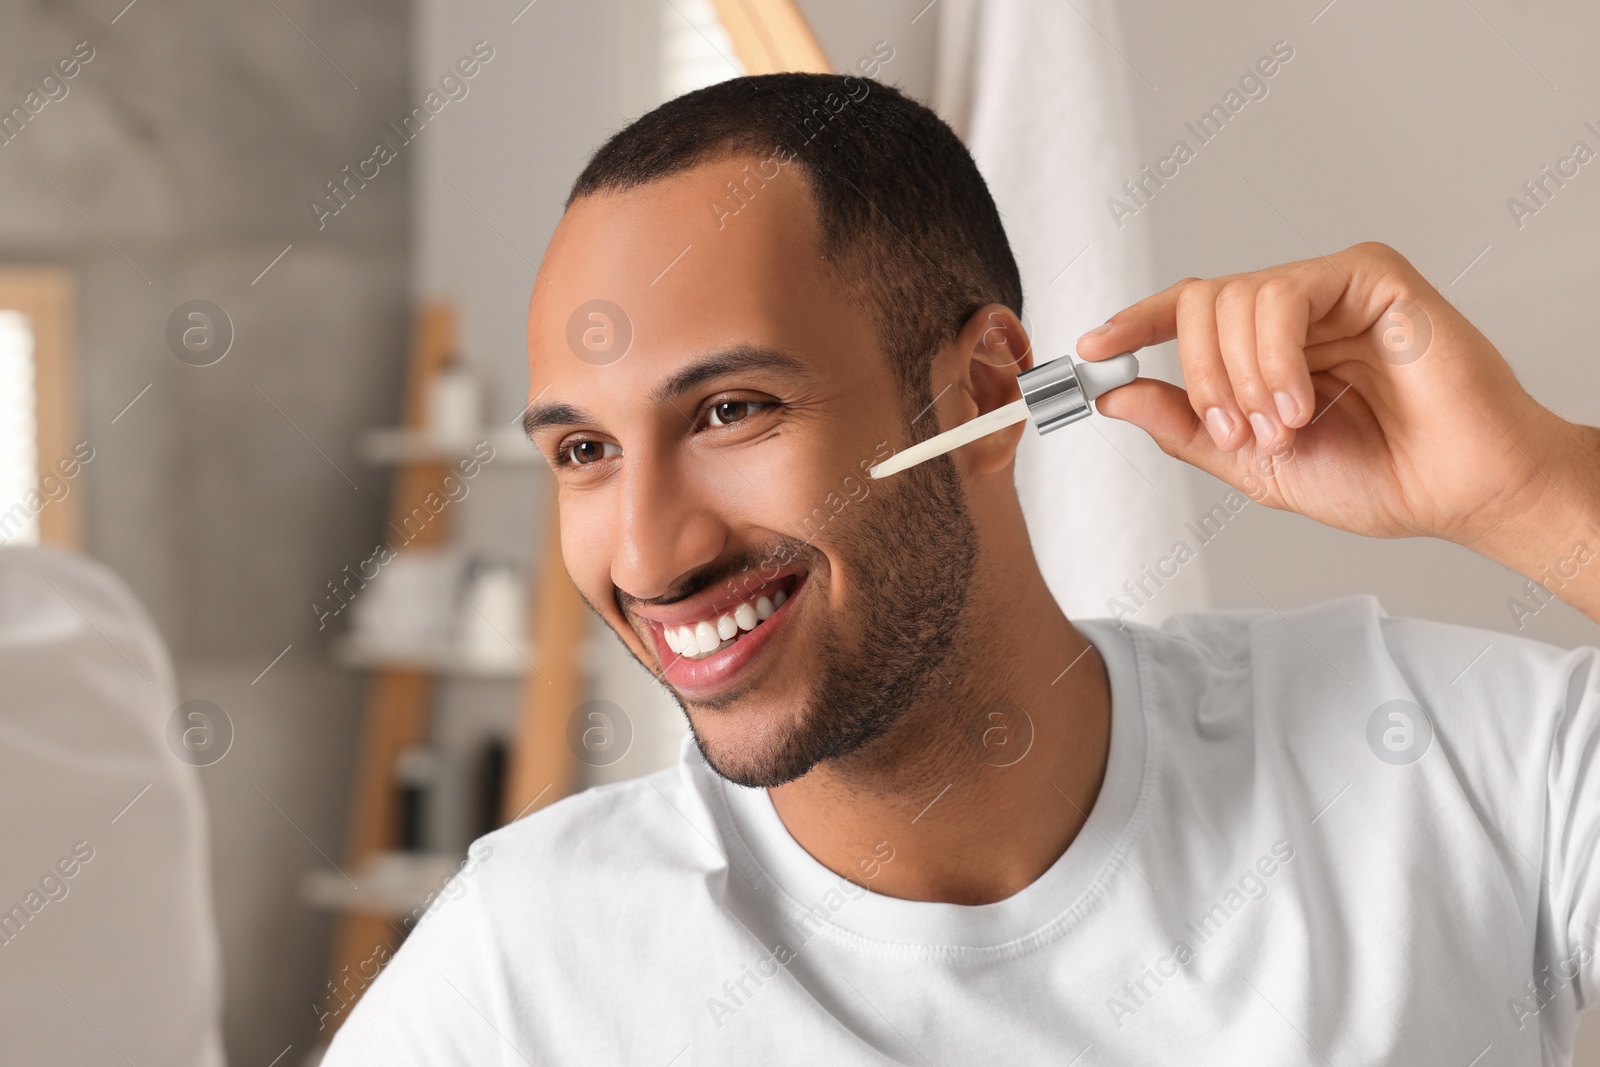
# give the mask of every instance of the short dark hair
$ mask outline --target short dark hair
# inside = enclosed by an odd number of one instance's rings
[[[865,78],[824,74],[782,73],[731,79],[670,100],[613,135],[594,154],[572,187],[567,203],[597,192],[625,190],[675,175],[700,164],[747,155],[763,156],[761,167],[734,191],[754,193],[779,172],[765,167],[796,163],[808,182],[817,210],[824,254],[868,312],[907,400],[927,401],[929,356],[952,339],[977,309],[992,302],[1023,312],[1020,274],[993,199],[966,146],[934,112],[890,86]]]

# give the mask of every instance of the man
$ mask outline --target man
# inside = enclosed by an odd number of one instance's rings
[[[678,768],[562,801],[479,842],[487,857],[419,929],[358,1006],[331,1049],[331,1064],[1541,1063],[1568,1057],[1575,1012],[1594,993],[1600,878],[1590,868],[1600,837],[1600,665],[1595,654],[1386,616],[1370,597],[1294,611],[1190,616],[1162,628],[1066,620],[1040,578],[1012,482],[1017,427],[878,483],[863,470],[896,450],[1010,401],[1032,357],[1020,320],[1021,284],[997,212],[967,152],[936,116],[886,86],[847,77],[780,75],[731,81],[672,101],[611,138],[579,176],[531,297],[529,432],[557,473],[565,562],[592,608],[679,699],[693,731]],[[1565,423],[1526,396],[1494,348],[1392,250],[1363,245],[1332,257],[1229,279],[1183,283],[1127,310],[1080,342],[1087,360],[1178,337],[1189,391],[1145,380],[1105,397],[1100,410],[1144,426],[1165,449],[1279,506],[1373,536],[1445,536],[1545,581],[1544,567],[1600,545],[1600,432]],[[1579,567],[1557,592],[1600,617],[1600,567]]]

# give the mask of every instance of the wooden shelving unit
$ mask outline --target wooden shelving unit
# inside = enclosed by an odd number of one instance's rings
[[[466,454],[478,441],[486,439],[496,448],[496,463],[515,465],[536,465],[543,462],[539,454],[527,447],[527,441],[520,431],[496,431],[476,439],[444,440],[403,428],[372,430],[362,436],[358,443],[358,454],[369,463],[382,464],[426,463],[431,461],[450,462]]]
[[[552,493],[537,553],[541,578],[535,589],[531,617],[533,621],[534,669],[524,676],[517,743],[512,748],[502,812],[505,822],[514,821],[571,793],[577,778],[577,762],[566,737],[568,718],[584,700],[582,669],[587,609],[567,573],[560,546],[559,514]]]
[[[373,649],[348,639],[334,644],[336,660],[371,674],[343,868],[357,884],[310,875],[302,888],[308,901],[340,913],[328,970],[332,986],[352,1002],[369,982],[373,960],[392,954],[410,927],[396,922],[438,884],[440,857],[428,854],[409,858],[396,855],[400,794],[394,770],[402,752],[429,739],[436,678],[442,675],[522,680],[518,728],[511,745],[510,766],[502,807],[508,820],[568,795],[576,782],[575,759],[565,741],[565,719],[582,700],[584,608],[565,570],[560,551],[553,490],[544,507],[550,518],[531,556],[530,589],[534,670],[520,656],[513,662],[479,660],[446,648],[409,650]],[[474,441],[437,441],[424,433],[425,397],[431,378],[456,352],[456,317],[451,305],[433,302],[417,312],[401,429],[369,433],[362,440],[362,451],[369,460],[395,464],[390,520],[400,522],[441,486],[456,459],[470,451]],[[398,551],[444,546],[451,537],[451,512],[446,510]],[[498,457],[538,459],[523,440],[490,436]],[[346,1003],[326,1021],[335,1028],[349,1012]]]
[[[449,647],[386,648],[368,645],[348,639],[334,641],[332,652],[335,661],[352,669],[373,670],[392,669],[425,671],[429,674],[492,679],[515,679],[526,675],[528,658],[525,650],[508,649],[506,655],[491,659],[469,656]]]

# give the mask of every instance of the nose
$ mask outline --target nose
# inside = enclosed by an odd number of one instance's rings
[[[616,545],[612,565],[612,580],[619,589],[639,599],[650,599],[670,593],[684,576],[717,559],[728,544],[728,526],[705,492],[705,487],[697,485],[670,462],[647,460],[625,464],[616,498]]]

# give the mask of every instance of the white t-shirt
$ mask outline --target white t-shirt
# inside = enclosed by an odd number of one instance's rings
[[[1375,599],[1358,596],[1291,613],[1212,613],[1180,617],[1160,629],[1101,621],[1078,624],[1107,662],[1114,704],[1108,768],[1087,826],[1040,879],[1008,899],[982,907],[907,901],[869,892],[827,871],[789,836],[765,792],[724,783],[686,741],[680,765],[642,779],[584,792],[484,838],[447,893],[352,1011],[324,1067],[427,1065],[951,1064],[1431,1064],[1482,1067],[1568,1062],[1576,1011],[1600,989],[1600,653],[1384,615]],[[1039,819],[1068,818],[1071,809],[1045,806]]]

